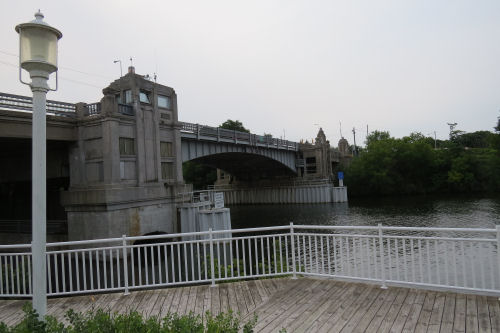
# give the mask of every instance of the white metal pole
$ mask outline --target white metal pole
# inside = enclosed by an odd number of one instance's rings
[[[209,237],[210,251],[210,255],[211,275],[211,287],[215,287],[216,286],[215,281],[215,271],[214,256],[213,241],[213,237],[212,228],[209,228]]]
[[[380,264],[381,276],[382,284],[381,288],[383,289],[387,289],[386,281],[385,276],[385,265],[384,254],[383,239],[382,224],[379,223],[378,226],[379,245],[380,257]]]
[[[296,268],[295,249],[295,242],[294,231],[293,222],[290,222],[290,230],[291,242],[292,260],[292,270],[293,274],[292,279],[297,279],[296,272]]]
[[[29,73],[32,79],[31,88],[33,95],[32,142],[32,241],[33,275],[33,307],[42,319],[46,316],[47,298],[46,292],[47,284],[46,249],[46,94],[49,89],[47,83],[49,72],[34,70]]]

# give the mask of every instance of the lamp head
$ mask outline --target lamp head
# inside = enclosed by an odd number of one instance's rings
[[[35,70],[41,70],[50,73],[57,71],[57,65],[58,41],[62,36],[62,32],[43,21],[44,16],[39,10],[35,15],[35,20],[25,23],[17,25],[14,30],[20,34],[20,66],[29,72]]]

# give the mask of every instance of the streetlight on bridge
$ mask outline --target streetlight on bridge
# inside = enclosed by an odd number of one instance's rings
[[[57,69],[58,41],[62,36],[61,32],[44,22],[42,13],[38,11],[35,15],[35,20],[30,22],[17,25],[15,29],[19,34],[20,39],[19,50],[19,79],[21,83],[29,85],[33,93],[32,140],[32,245],[33,281],[32,285],[33,307],[43,320],[46,314],[47,301],[46,296],[47,280],[46,257],[46,95],[49,90],[58,90]],[[56,72],[56,89],[50,89],[47,82],[52,72]],[[28,71],[31,79],[31,83],[22,81],[21,69]]]

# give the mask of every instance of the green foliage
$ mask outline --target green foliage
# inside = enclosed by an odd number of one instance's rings
[[[285,245],[279,241],[270,255],[270,263],[268,260],[266,255],[264,258],[259,258],[257,264],[255,264],[255,258],[251,263],[247,262],[247,273],[250,273],[250,264],[253,272],[256,274],[257,270],[261,274],[272,274],[287,273],[289,270],[289,265],[285,258]],[[244,276],[245,272],[242,259],[233,259],[232,265],[226,265],[219,263],[218,259],[214,258],[214,272],[215,278],[225,278],[227,273],[228,278],[234,277],[233,281],[237,281],[239,276]],[[204,277],[205,271],[208,279],[212,279],[210,263],[210,255],[207,255],[206,260],[202,260],[202,274]],[[297,264],[296,269],[297,272],[305,271],[303,267]],[[282,255],[280,257],[280,246]],[[269,249],[265,249],[266,253]],[[270,244],[270,245],[272,249],[272,244]],[[205,267],[205,261],[207,264]]]
[[[385,140],[390,139],[390,133],[386,131],[381,131],[375,130],[367,135],[365,142],[366,146],[369,147],[369,145],[377,141]]]
[[[388,133],[375,131],[368,141],[368,147],[360,156],[352,161],[345,174],[345,183],[349,185],[350,195],[380,195],[419,194],[441,192],[500,191],[500,134],[483,131],[455,135],[452,140],[440,143],[441,149],[434,149],[434,140],[419,133],[412,133],[408,136],[401,139],[390,138]],[[478,147],[470,150],[469,146]]]
[[[221,128],[243,132],[250,133],[250,130],[246,129],[240,121],[229,119],[219,126]]]
[[[183,175],[185,182],[193,184],[193,189],[198,190],[206,189],[206,185],[213,185],[217,178],[217,173],[216,168],[201,164],[194,161],[188,161],[183,164]]]
[[[0,322],[0,333],[26,333],[30,332],[43,333],[86,333],[90,332],[115,333],[136,333],[140,332],[161,333],[187,332],[192,333],[216,333],[221,332],[236,333],[240,331],[252,333],[257,321],[256,315],[241,327],[241,315],[233,313],[231,309],[226,313],[221,313],[215,316],[207,311],[203,319],[200,315],[196,315],[191,312],[186,315],[181,315],[169,313],[163,318],[156,316],[145,318],[139,313],[134,311],[124,314],[113,313],[100,309],[96,310],[92,309],[84,313],[77,313],[70,309],[66,312],[65,317],[69,323],[67,326],[59,322],[53,317],[47,316],[45,322],[38,319],[38,315],[32,308],[30,303],[26,303],[23,308],[24,317],[20,323],[11,328]]]

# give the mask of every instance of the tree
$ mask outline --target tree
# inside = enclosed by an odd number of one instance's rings
[[[250,130],[246,129],[240,121],[228,119],[228,120],[221,124],[219,127],[225,129],[234,130],[247,133],[250,133]]]
[[[384,140],[390,139],[390,133],[387,131],[382,131],[374,130],[376,131],[372,131],[366,138],[366,139],[365,143],[367,147],[374,142]]]
[[[193,184],[194,190],[201,190],[206,189],[206,185],[213,185],[217,178],[217,170],[212,167],[198,163],[195,161],[188,161],[183,163],[183,175],[185,182]]]

